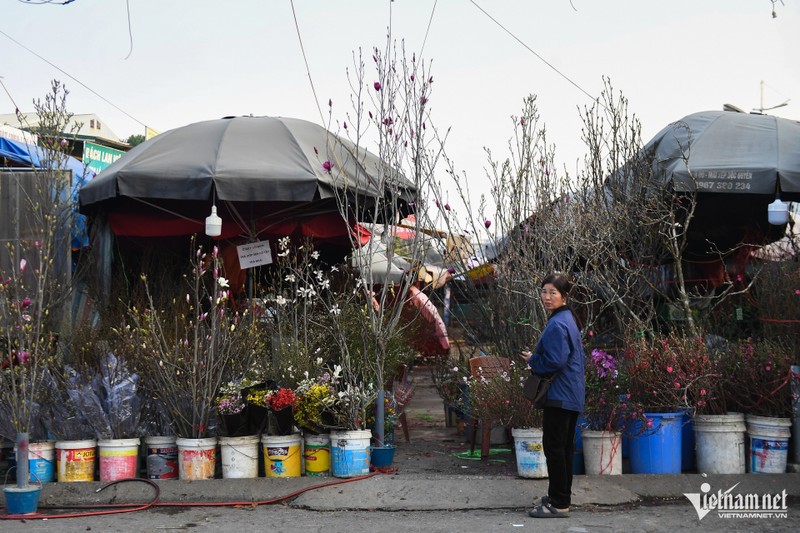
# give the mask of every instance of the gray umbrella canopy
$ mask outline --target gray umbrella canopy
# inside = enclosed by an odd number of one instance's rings
[[[783,200],[800,200],[800,122],[767,115],[750,114],[721,111],[707,111],[691,114],[661,130],[645,147],[655,155],[654,170],[671,182],[678,192],[697,192],[775,195],[779,187]]]
[[[410,200],[415,192],[414,185],[375,155],[313,123],[299,119],[268,117],[231,117],[192,124],[165,132],[132,149],[80,190],[80,202],[83,207],[120,196],[164,200],[211,200],[213,188],[218,199],[233,202],[306,202],[335,197],[335,189],[373,198],[385,196],[387,187],[397,187],[404,199]]]

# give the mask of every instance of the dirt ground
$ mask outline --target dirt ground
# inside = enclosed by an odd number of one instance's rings
[[[397,448],[393,465],[400,474],[406,473],[440,475],[450,475],[517,476],[516,460],[513,451],[513,441],[500,429],[494,430],[492,436],[492,452],[488,461],[480,461],[480,434],[475,447],[475,456],[471,456],[468,432],[456,426],[447,427],[443,402],[436,392],[428,366],[416,365],[411,368],[409,379],[414,385],[414,395],[405,412],[408,420],[410,442],[406,442],[402,430],[398,427],[395,436]]]

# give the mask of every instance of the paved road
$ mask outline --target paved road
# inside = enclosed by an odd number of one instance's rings
[[[59,533],[118,532],[166,533],[173,532],[201,533],[221,531],[243,533],[250,531],[344,533],[398,532],[407,533],[485,533],[564,532],[568,533],[657,532],[699,531],[706,532],[797,532],[800,528],[800,505],[790,505],[790,519],[722,519],[709,514],[700,522],[691,506],[678,502],[656,506],[622,506],[609,509],[582,509],[569,518],[546,520],[530,518],[522,511],[479,509],[475,510],[374,512],[362,511],[318,511],[277,506],[253,508],[205,508],[161,509],[120,515],[40,521],[0,522],[0,529],[5,533],[26,533],[55,532]]]

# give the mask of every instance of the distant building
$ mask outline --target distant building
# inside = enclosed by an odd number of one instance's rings
[[[75,114],[63,135],[70,144],[69,154],[80,160],[94,172],[99,173],[132,147],[123,141],[96,114]],[[0,125],[6,125],[36,134],[39,123],[39,116],[35,113],[21,113],[21,119],[14,113],[0,115]]]

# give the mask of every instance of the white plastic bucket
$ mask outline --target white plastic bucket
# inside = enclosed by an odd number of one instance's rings
[[[622,475],[622,437],[620,433],[611,431],[601,431],[582,429],[583,452],[585,471],[586,475]]]
[[[548,477],[547,466],[542,443],[543,431],[535,428],[531,429],[512,428],[512,435],[514,443],[518,475],[523,478],[544,478]]]
[[[176,443],[178,447],[178,455],[179,477],[182,480],[205,480],[214,479],[216,464],[216,452],[217,440],[214,436],[210,438],[177,438]]]
[[[294,434],[285,436],[270,436],[266,435],[262,437],[264,460],[265,476],[273,478],[276,477],[299,477],[301,474],[302,451],[301,450],[301,438],[299,434]]]
[[[754,473],[786,473],[791,423],[791,418],[773,418],[748,415],[747,420],[748,450],[749,448],[748,471]]]
[[[94,481],[96,450],[96,440],[79,440],[77,441],[57,441],[55,444],[57,460],[58,482],[89,482]]]
[[[369,430],[351,430],[349,431],[334,431],[330,433],[331,447],[331,473],[334,477],[345,478],[355,477],[368,474],[370,462],[370,442],[373,433]]]
[[[305,475],[312,477],[325,477],[329,475],[331,462],[330,436],[326,434],[318,435],[305,435],[304,440],[305,445],[303,453],[305,469]]]
[[[222,473],[222,478],[227,479],[258,478],[258,454],[259,436],[220,437],[219,439]]]
[[[147,475],[148,479],[178,479],[179,474],[178,459],[178,450],[175,436],[149,436],[144,438],[146,454]]]
[[[743,413],[729,413],[724,415],[695,415],[694,422],[696,461],[696,467],[699,474],[745,474],[745,418]]]
[[[138,473],[138,456],[140,440],[136,438],[134,439],[117,439],[99,440],[97,443],[99,459],[99,473],[100,481],[104,482],[130,478],[136,478]]]
[[[29,442],[28,449],[30,482],[51,482],[55,480],[56,464],[54,441],[46,441],[42,442]],[[13,444],[12,453],[16,454],[17,450],[17,446]]]

